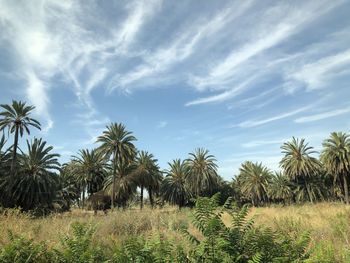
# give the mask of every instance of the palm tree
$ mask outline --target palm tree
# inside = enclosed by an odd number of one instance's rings
[[[66,211],[70,210],[71,204],[75,201],[79,201],[79,198],[81,191],[80,183],[76,181],[76,174],[75,172],[76,168],[76,164],[72,162],[68,162],[70,163],[63,164],[62,167],[61,171],[59,175],[59,189],[57,193],[56,200],[57,204],[59,204],[61,209],[61,211]]]
[[[268,187],[268,192],[269,198],[275,201],[281,201],[284,203],[289,203],[292,201],[293,195],[293,185],[289,178],[282,173],[280,172],[276,172],[274,176],[272,176],[272,178],[271,182]]]
[[[140,209],[144,208],[143,207],[143,200],[144,188],[148,189],[152,189],[157,188],[158,185],[159,187],[159,176],[158,176],[160,172],[157,163],[157,159],[154,158],[153,154],[151,154],[145,151],[140,151],[137,156],[135,162],[137,168],[136,169],[134,173],[136,177],[136,180],[140,189]],[[150,196],[150,190],[149,192],[148,190],[149,194]]]
[[[82,201],[82,206],[84,209],[85,201],[85,192],[87,191],[89,195],[102,189],[103,185],[103,182],[105,178],[105,167],[106,165],[104,156],[101,152],[94,149],[90,151],[85,149],[79,151],[79,156],[74,156],[73,161],[77,178],[80,183],[82,187],[82,192],[83,196]]]
[[[178,205],[180,209],[190,200],[191,196],[191,191],[186,181],[189,171],[185,161],[181,161],[180,159],[175,159],[172,163],[168,163],[170,167],[170,169],[166,171],[166,176],[162,183],[161,188],[161,192],[163,199],[174,205]]]
[[[5,172],[6,167],[10,158],[9,159],[10,149],[5,149],[6,143],[5,135],[3,134],[0,140],[0,176],[3,176]]]
[[[321,154],[321,159],[324,165],[327,172],[333,176],[333,184],[335,185],[338,180],[342,180],[342,186],[344,193],[345,197],[345,201],[348,206],[349,203],[348,182],[350,174],[350,136],[342,132],[333,132],[328,139],[323,142],[323,150]]]
[[[128,200],[136,193],[137,186],[137,182],[134,174],[136,167],[133,163],[125,161],[121,161],[123,162],[117,164],[113,170],[111,175],[106,178],[105,183],[105,189],[108,194],[114,193],[116,200],[118,204],[125,208]]]
[[[10,149],[6,149],[6,142],[5,135],[3,134],[0,140],[0,206],[2,205],[6,207],[7,207],[9,202],[11,201],[8,195],[4,193],[8,190],[4,188],[6,186],[6,182],[8,179],[11,162]]]
[[[4,104],[0,105],[5,111],[0,112],[1,119],[0,120],[0,130],[5,130],[3,129],[8,128],[10,133],[15,133],[12,154],[11,173],[14,174],[14,169],[16,161],[18,144],[18,136],[23,136],[24,131],[30,134],[29,126],[32,126],[40,130],[41,128],[40,122],[30,117],[31,112],[36,108],[33,106],[27,106],[25,102],[17,101],[13,100],[11,105]]]
[[[254,206],[264,202],[268,202],[268,197],[267,193],[269,184],[272,176],[271,171],[260,163],[253,163],[249,161],[243,163],[240,169],[240,173],[238,177],[238,180],[242,194],[251,200]]]
[[[217,186],[218,180],[217,167],[216,160],[214,156],[210,154],[208,150],[201,148],[197,148],[194,153],[189,153],[190,157],[186,160],[186,164],[189,170],[188,179],[187,179],[189,183],[194,194],[198,197],[202,192],[207,191],[212,192],[210,191]]]
[[[111,202],[112,209],[114,208],[115,188],[117,172],[116,170],[118,165],[120,166],[125,165],[122,163],[128,163],[132,161],[136,154],[136,149],[133,143],[136,139],[131,132],[127,131],[125,126],[122,124],[113,123],[106,127],[107,128],[102,135],[98,137],[97,142],[103,143],[99,148],[107,158],[112,157],[112,164],[113,170],[112,179]]]
[[[58,175],[54,172],[60,170],[60,164],[57,159],[60,155],[51,153],[53,146],[46,146],[46,142],[36,138],[31,143],[27,140],[28,153],[19,156],[19,172],[15,177],[12,183],[7,180],[7,193],[10,194],[14,201],[14,205],[22,207],[25,210],[32,210],[36,208],[46,209],[51,209],[55,198],[58,184]]]
[[[290,180],[306,190],[308,194],[309,200],[311,203],[313,200],[312,193],[309,191],[311,190],[308,184],[309,178],[318,174],[321,168],[321,165],[317,158],[310,155],[316,153],[311,146],[308,146],[304,139],[299,140],[293,137],[291,142],[286,142],[281,146],[282,152],[284,155],[280,163],[281,168],[283,169],[285,174],[290,178]]]

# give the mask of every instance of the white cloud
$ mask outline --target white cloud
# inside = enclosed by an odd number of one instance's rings
[[[304,123],[317,121],[322,120],[328,118],[334,117],[345,114],[350,112],[350,107],[346,107],[348,108],[339,109],[321,113],[317,114],[311,115],[306,116],[295,119],[295,122],[298,123]]]
[[[280,3],[264,12],[265,16],[256,27],[256,29],[249,40],[247,44],[236,46],[224,59],[217,62],[214,66],[210,66],[204,76],[192,76],[189,83],[200,91],[208,90],[227,89],[223,93],[210,96],[206,98],[201,98],[188,103],[187,105],[191,105],[223,101],[230,99],[236,94],[236,90],[235,86],[241,86],[246,80],[247,76],[258,74],[264,75],[272,73],[265,68],[272,67],[277,71],[281,71],[277,68],[278,64],[285,64],[290,60],[296,57],[292,55],[285,58],[273,58],[267,65],[265,60],[271,60],[268,54],[269,49],[287,41],[289,37],[305,28],[312,21],[341,3],[343,1],[336,1],[329,5],[325,5],[324,1],[319,2],[307,3],[301,8],[292,8],[284,3]],[[258,59],[253,62],[250,62],[258,56],[265,55],[262,62]],[[246,84],[241,92],[250,87]],[[284,12],[288,15],[281,16]],[[257,77],[255,81],[260,80]]]
[[[242,147],[247,148],[252,148],[262,146],[278,144],[282,144],[282,143],[287,140],[284,139],[282,140],[260,140],[252,141],[245,143],[241,144]]]
[[[62,76],[73,85],[77,98],[89,108],[88,110],[95,112],[94,106],[90,94],[95,87],[104,81],[113,65],[106,60],[119,54],[126,54],[129,47],[137,37],[140,30],[144,25],[159,9],[161,5],[161,0],[153,0],[149,1],[130,1],[126,7],[126,18],[119,26],[113,25],[109,28],[104,26],[105,31],[96,29],[103,24],[99,24],[103,19],[93,3],[88,5],[79,2],[67,1],[63,3],[52,1],[37,1],[25,2],[21,4],[10,1],[0,1],[0,27],[2,34],[2,39],[8,41],[15,51],[18,70],[26,81],[26,93],[28,98],[37,108],[38,113],[49,123],[51,119],[49,112],[51,83],[57,75]],[[95,19],[96,30],[89,26],[89,19]],[[114,48],[115,52],[110,53]]]
[[[335,75],[339,73],[340,70],[345,68],[350,65],[350,49],[349,49],[331,56],[324,57],[314,62],[309,63],[302,66],[300,70],[290,73],[285,78],[290,81],[296,81],[302,83],[306,85],[307,89],[311,90],[320,88],[328,86],[330,78]],[[289,83],[290,89],[301,84],[297,83]]]
[[[305,111],[311,108],[311,106],[307,106],[296,110],[280,114],[265,119],[257,120],[250,120],[242,122],[239,124],[237,125],[242,128],[247,128],[254,127],[262,125],[275,121],[280,120],[285,118],[290,117]]]
[[[130,90],[137,85],[137,82],[142,81],[139,85],[145,85],[144,79],[150,78],[153,76],[166,72],[173,66],[187,59],[196,51],[196,46],[207,37],[209,37],[224,29],[226,25],[244,13],[251,5],[253,1],[245,1],[244,3],[238,6],[234,5],[223,11],[220,11],[217,15],[210,19],[204,19],[194,22],[192,26],[188,27],[180,33],[176,34],[172,44],[165,47],[161,47],[151,53],[146,52],[142,59],[146,62],[123,76],[118,75],[109,88],[111,90],[119,88]]]

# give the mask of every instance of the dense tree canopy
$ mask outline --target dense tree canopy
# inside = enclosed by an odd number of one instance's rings
[[[31,117],[34,107],[22,102],[13,101],[11,105],[0,105],[3,110],[0,114],[0,207],[18,207],[26,211],[47,212],[51,210],[62,211],[67,210],[74,206],[85,208],[85,197],[95,194],[104,198],[110,194],[110,204],[125,208],[133,202],[139,202],[140,208],[147,204],[146,197],[153,208],[157,204],[162,205],[166,203],[180,207],[193,204],[193,199],[201,196],[208,197],[220,191],[225,198],[231,196],[240,205],[247,203],[257,206],[273,203],[312,202],[325,200],[349,202],[350,158],[350,135],[342,132],[333,132],[323,143],[319,160],[316,151],[303,139],[293,138],[281,146],[283,156],[280,163],[281,171],[274,173],[261,163],[245,162],[241,165],[238,175],[230,182],[224,180],[218,173],[217,159],[204,148],[196,148],[185,160],[175,159],[168,163],[168,170],[161,171],[157,160],[151,152],[138,150],[135,145],[136,138],[122,123],[111,123],[97,139],[98,147],[94,149],[82,149],[66,163],[62,165],[58,162],[59,155],[42,139],[27,140],[27,149],[19,149],[18,139],[26,134],[30,135],[30,126],[40,129],[40,123]],[[9,138],[14,134],[14,139]]]

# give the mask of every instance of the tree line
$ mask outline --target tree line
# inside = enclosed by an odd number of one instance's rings
[[[69,210],[72,205],[86,206],[86,201],[94,199],[107,201],[112,208],[119,207],[124,208],[136,201],[143,209],[145,192],[147,192],[150,206],[161,205],[166,202],[180,207],[193,205],[195,198],[210,196],[221,191],[222,201],[231,196],[239,204],[250,203],[255,206],[277,203],[289,204],[294,202],[343,201],[349,204],[348,184],[350,172],[350,136],[342,132],[334,132],[323,143],[323,148],[318,159],[313,155],[317,152],[302,139],[293,138],[281,146],[283,157],[280,163],[281,172],[273,172],[261,163],[246,162],[241,165],[238,175],[230,182],[224,180],[218,173],[217,159],[207,150],[202,148],[195,149],[185,160],[176,159],[168,163],[168,169],[162,171],[154,154],[135,148],[136,137],[122,123],[110,123],[97,139],[98,147],[94,149],[82,149],[66,163],[61,165],[58,160],[59,154],[41,138],[27,139],[26,150],[19,147],[19,141],[25,134],[29,135],[32,128],[41,129],[40,122],[31,117],[35,107],[20,101],[12,101],[12,104],[1,104],[0,121],[0,130],[2,134],[0,141],[0,207],[19,207],[25,211],[38,211]]]

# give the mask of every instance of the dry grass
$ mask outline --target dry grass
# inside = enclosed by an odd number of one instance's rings
[[[8,230],[15,234],[19,234],[37,241],[46,241],[49,247],[53,246],[58,243],[61,237],[69,233],[71,229],[71,224],[74,222],[88,223],[96,227],[96,233],[94,238],[103,243],[108,244],[118,243],[131,236],[146,235],[150,235],[159,233],[177,238],[177,230],[183,226],[188,226],[188,218],[189,210],[178,211],[175,207],[161,210],[157,209],[153,210],[147,208],[141,211],[134,209],[115,211],[107,214],[101,213],[95,216],[91,211],[74,210],[68,213],[52,215],[44,218],[32,218],[15,210],[8,210],[4,213],[0,215],[0,246],[8,241]]]
[[[118,243],[131,236],[143,235],[147,236],[160,233],[168,237],[181,241],[182,237],[178,230],[184,227],[190,227],[190,231],[195,233],[194,229],[190,224],[190,209],[180,210],[170,207],[165,209],[156,209],[152,210],[147,208],[141,211],[137,209],[131,209],[123,211],[116,211],[105,215],[101,212],[95,217],[91,211],[74,210],[68,213],[58,214],[43,218],[34,219],[15,210],[10,210],[0,216],[0,246],[8,242],[8,231],[41,241],[46,241],[49,247],[56,245],[62,236],[70,232],[71,223],[76,222],[90,223],[96,227],[95,239],[107,245]],[[250,215],[255,221],[257,225],[265,225],[297,236],[306,231],[310,231],[311,239],[311,246],[316,246],[320,243],[325,242],[334,249],[338,257],[339,262],[344,262],[344,253],[348,253],[350,246],[350,208],[340,203],[320,203],[314,204],[284,206],[275,206],[259,208],[251,208]],[[224,217],[225,222],[229,219]]]

